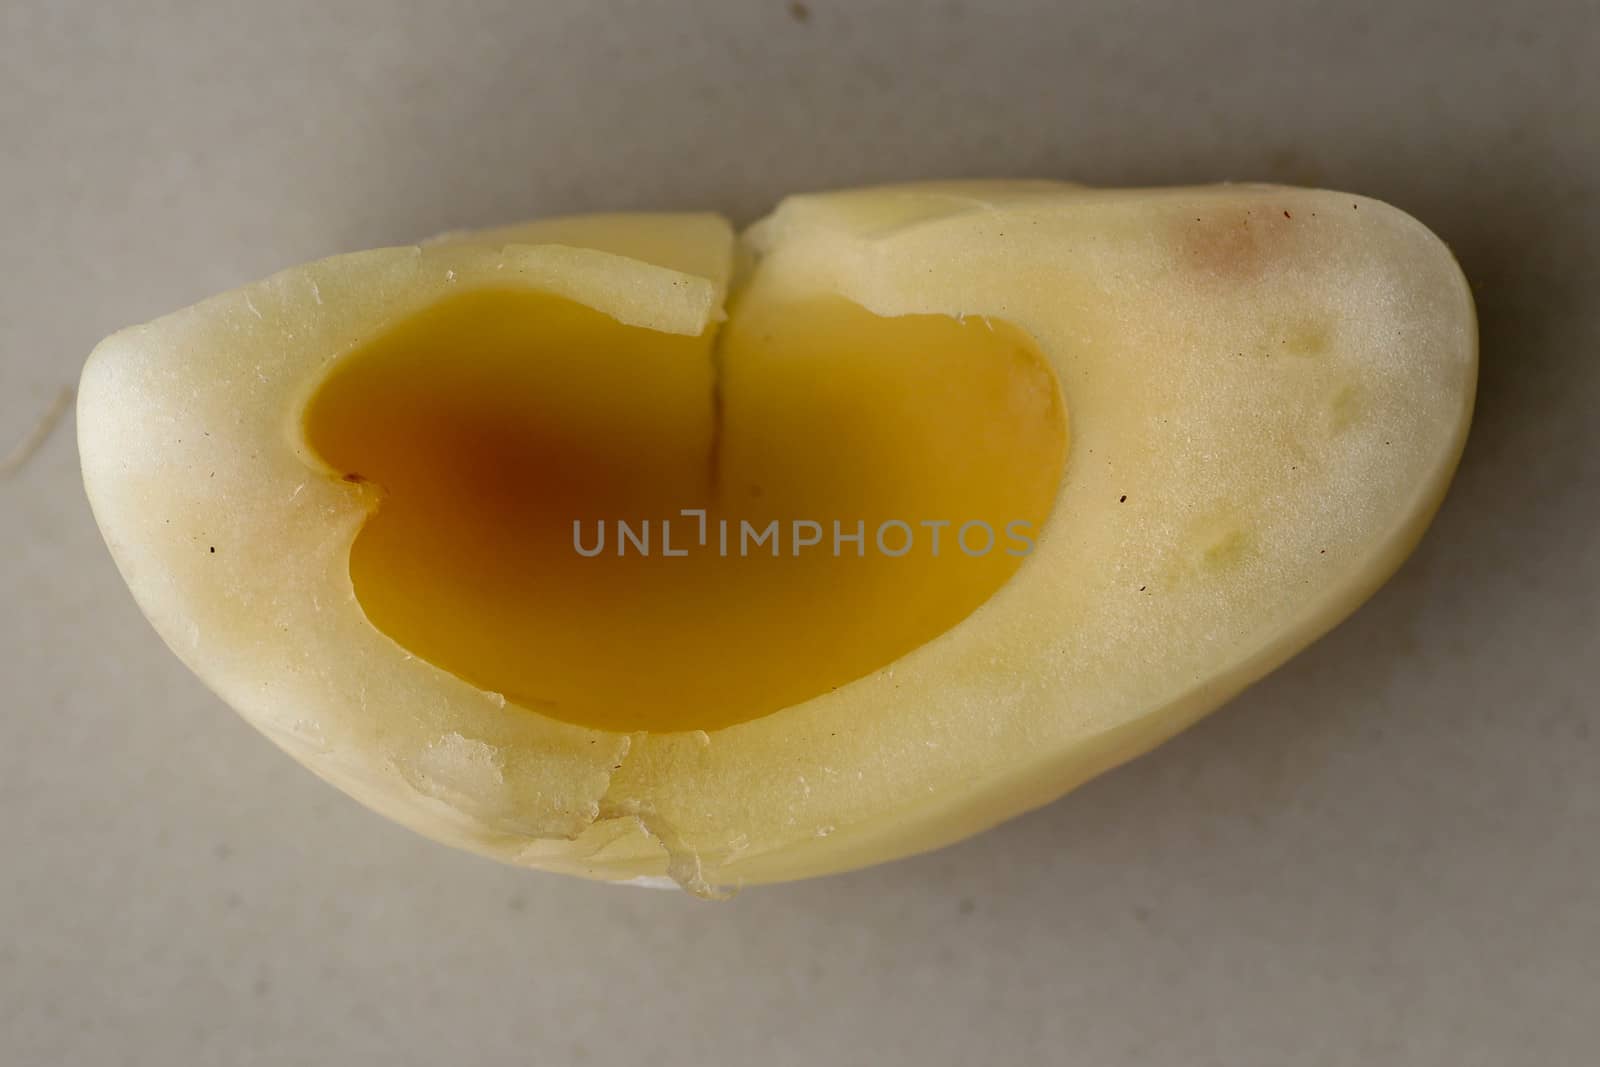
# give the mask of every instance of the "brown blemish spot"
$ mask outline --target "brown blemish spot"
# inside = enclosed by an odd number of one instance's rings
[[[1242,563],[1252,554],[1254,547],[1250,521],[1235,509],[1223,508],[1193,522],[1173,545],[1155,585],[1177,587],[1224,572]]]
[[[349,483],[358,485],[366,483],[368,479],[364,476],[355,472],[350,472],[343,475],[342,480]]]
[[[1326,422],[1331,436],[1342,433],[1360,419],[1362,406],[1359,388],[1354,385],[1344,385],[1337,389],[1329,400],[1326,410]]]
[[[1206,543],[1200,555],[1200,564],[1208,570],[1218,570],[1238,562],[1248,552],[1248,537],[1242,529],[1234,527],[1219,532]]]
[[[797,23],[803,24],[809,22],[811,15],[810,9],[807,5],[796,0],[788,5],[788,12],[791,18]]]
[[[1273,263],[1287,252],[1286,242],[1290,233],[1288,221],[1275,211],[1257,215],[1251,208],[1231,207],[1180,225],[1174,239],[1181,264],[1189,269],[1222,282],[1237,284],[1255,281],[1268,274]]]
[[[1292,320],[1286,323],[1277,346],[1278,350],[1287,355],[1307,357],[1325,354],[1331,346],[1332,336],[1331,326],[1325,319],[1305,317]]]

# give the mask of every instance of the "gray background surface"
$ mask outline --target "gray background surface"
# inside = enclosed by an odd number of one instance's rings
[[[161,647],[116,576],[81,497],[70,416],[0,491],[0,1055],[5,1064],[599,1064],[1556,1065],[1600,1063],[1600,706],[1600,358],[1600,10],[1592,1],[1524,4],[1125,0],[1031,3],[782,2],[617,3],[149,2],[9,0],[0,14],[0,450],[26,434],[101,335],[298,261],[462,227],[574,209],[720,207],[746,222],[788,190],[930,176],[1041,175],[1120,185],[1253,178],[1342,187],[1393,201],[1433,226],[1457,251],[1479,297],[1484,358],[1479,415],[1456,486],[1422,548],[1391,584],[1338,631],[1176,742],[1047,809],[944,852],[848,876],[748,893],[727,906],[502,868],[410,837],[312,779],[218,703]]]

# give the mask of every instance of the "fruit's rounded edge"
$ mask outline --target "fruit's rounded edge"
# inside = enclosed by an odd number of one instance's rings
[[[1388,216],[1400,226],[1418,234],[1433,253],[1440,269],[1450,279],[1451,296],[1456,302],[1465,333],[1461,372],[1465,390],[1464,402],[1453,438],[1439,457],[1437,498],[1422,517],[1415,541],[1406,549],[1400,563],[1420,539],[1443,501],[1463,456],[1476,406],[1480,358],[1480,340],[1475,299],[1470,282],[1453,250],[1443,238],[1420,220],[1403,209],[1382,200],[1357,196],[1354,200],[1370,205]]]

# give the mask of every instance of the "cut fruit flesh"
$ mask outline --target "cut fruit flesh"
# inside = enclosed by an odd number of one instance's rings
[[[194,670],[287,749],[368,804],[439,838],[508,860],[612,879],[668,874],[692,888],[820,874],[941,844],[1028,808],[1157,743],[1286,658],[1350,611],[1404,558],[1443,494],[1470,416],[1476,352],[1469,295],[1444,247],[1408,217],[1371,200],[1265,187],[1106,193],[1037,183],[974,183],[795,197],[745,238],[754,265],[717,336],[732,246],[724,224],[704,216],[567,220],[313,264],[109,340],[87,367],[79,410],[86,483],[108,541],[147,614]],[[703,505],[715,517],[864,521],[870,556],[582,558],[572,551],[570,518],[661,519]],[[870,550],[876,524],[965,518],[1033,523],[1032,555],[886,559]],[[721,427],[713,401],[712,345],[721,347]],[[1074,440],[1063,474],[1068,405]]]

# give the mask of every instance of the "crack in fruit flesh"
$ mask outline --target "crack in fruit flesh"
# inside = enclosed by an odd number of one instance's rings
[[[963,620],[1025,563],[1026,538],[1040,535],[1058,489],[1067,450],[1066,412],[1050,366],[1024,332],[996,320],[925,315],[884,318],[835,296],[768,298],[747,291],[722,329],[687,338],[623,324],[579,303],[541,292],[490,289],[463,293],[421,311],[339,359],[305,406],[305,443],[334,472],[380,486],[379,501],[350,550],[354,590],[371,623],[413,654],[509,701],[568,722],[609,730],[706,731],[750,720],[819,695],[883,667]],[[955,538],[965,522],[987,523],[996,539],[985,553],[967,554]],[[893,521],[910,527],[910,551],[894,557],[879,549],[876,532]],[[637,532],[650,523],[650,551],[618,550],[618,521]],[[779,522],[779,553],[741,541],[744,522],[758,533]],[[822,542],[793,554],[794,520],[817,522]],[[573,524],[589,550],[603,525],[608,539],[597,556],[577,552]],[[898,552],[907,535],[891,525],[884,544]],[[700,521],[682,509],[706,509],[706,545],[699,545]],[[864,530],[864,542],[832,541],[835,520],[845,536]],[[729,555],[720,555],[720,519],[729,523]],[[669,520],[674,552],[664,555],[662,520]]]

